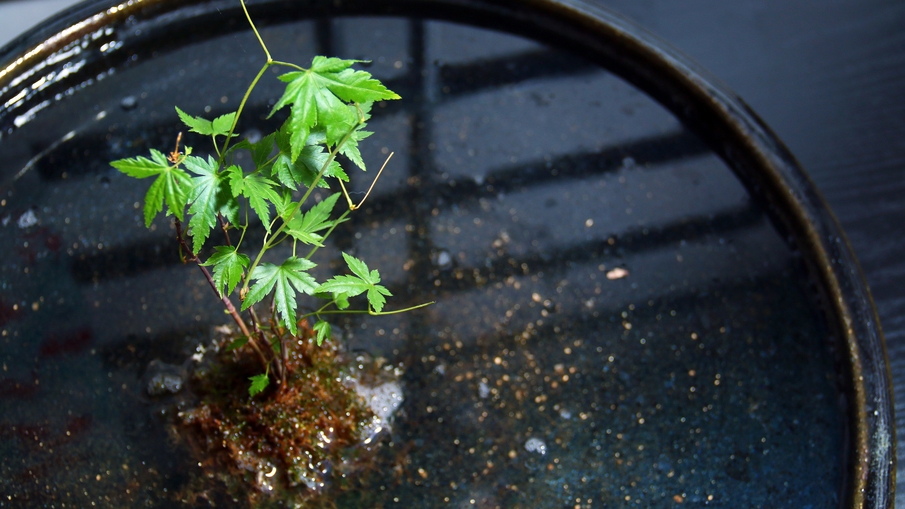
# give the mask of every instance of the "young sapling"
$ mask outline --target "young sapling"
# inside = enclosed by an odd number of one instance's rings
[[[144,202],[144,222],[147,227],[161,211],[173,217],[181,260],[196,263],[242,333],[228,346],[228,350],[246,350],[258,359],[261,373],[252,376],[248,392],[252,397],[265,391],[272,378],[284,386],[288,379],[290,339],[298,336],[301,322],[314,318],[312,330],[319,346],[331,336],[327,315],[342,313],[364,313],[377,316],[413,310],[431,303],[393,311],[384,310],[389,291],[381,282],[380,273],[356,257],[341,253],[351,274],[339,274],[319,283],[310,272],[316,265],[310,259],[340,223],[362,204],[353,202],[345,186],[349,174],[336,158],[341,154],[364,172],[365,168],[358,144],[373,133],[365,130],[373,102],[401,98],[368,73],[351,67],[360,61],[315,56],[308,68],[273,59],[248,13],[244,0],[239,1],[265,55],[265,62],[248,87],[236,111],[208,120],[176,107],[176,115],[191,132],[211,137],[213,152],[205,157],[194,155],[191,147],[181,145],[181,133],[176,139],[175,148],[167,155],[151,148],[149,157],[140,156],[112,161],[113,168],[138,179],[154,178]],[[288,108],[288,117],[280,128],[255,142],[238,139],[236,130],[250,95],[267,70],[275,66],[290,70],[277,78],[286,85],[269,116]],[[266,254],[281,244],[292,244],[291,254],[278,264],[264,261]],[[331,183],[338,184],[340,190],[305,210],[316,187],[328,189]],[[322,299],[313,312],[299,312],[298,293]],[[201,255],[217,229],[221,231],[223,244],[213,246],[213,253],[205,259]],[[247,238],[253,217],[264,226],[263,239]],[[235,161],[240,150],[250,154],[251,168],[244,168]],[[364,294],[366,306],[354,310],[349,300]],[[334,210],[341,194],[345,198],[347,209],[335,217]],[[238,294],[239,310],[233,305],[232,296]]]
[[[364,172],[365,168],[358,144],[372,134],[366,128],[373,102],[400,98],[366,71],[352,69],[360,61],[315,56],[307,68],[273,59],[242,0],[238,0],[266,58],[245,92],[236,111],[209,120],[176,107],[174,112],[189,131],[211,138],[212,152],[201,157],[182,144],[182,133],[176,136],[175,147],[168,155],[152,148],[149,155],[115,160],[110,165],[133,178],[153,180],[145,196],[143,214],[146,228],[162,212],[172,217],[182,262],[196,264],[240,331],[220,339],[213,363],[195,371],[193,390],[199,401],[196,407],[177,413],[187,442],[204,457],[202,464],[214,467],[203,478],[221,480],[234,497],[245,494],[256,505],[261,493],[299,500],[322,491],[331,475],[342,477],[361,467],[373,451],[373,437],[387,426],[386,416],[374,410],[357,391],[363,379],[386,384],[385,366],[369,371],[356,359],[355,368],[340,367],[345,355],[328,340],[332,335],[328,317],[335,314],[389,315],[423,307],[432,303],[394,310],[385,309],[390,292],[382,283],[379,271],[345,252],[341,254],[349,272],[318,281],[310,271],[316,266],[311,258],[341,223],[364,202],[382,172],[382,166],[363,199],[355,204],[347,191],[348,173],[336,158],[341,155]],[[266,72],[274,66],[289,70],[277,78],[286,85],[269,116],[289,110],[281,127],[255,141],[239,140],[237,129],[250,96]],[[332,183],[340,189],[312,205],[315,188],[329,190]],[[317,303],[306,312],[299,311],[300,293]],[[277,245],[292,250],[280,263],[273,263]],[[248,380],[248,398],[229,389]],[[251,238],[254,218],[263,226],[263,237]],[[341,195],[345,198],[345,211],[334,213]],[[251,164],[239,165],[239,154],[250,155]],[[206,250],[213,238],[223,239]]]

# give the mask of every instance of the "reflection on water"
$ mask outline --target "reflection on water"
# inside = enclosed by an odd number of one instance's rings
[[[721,161],[653,101],[609,73],[528,40],[453,24],[388,18],[272,25],[263,34],[280,59],[304,61],[317,52],[374,60],[369,69],[404,98],[375,112],[370,126],[376,133],[362,154],[372,165],[397,152],[364,210],[330,237],[334,248],[317,252],[320,267],[339,266],[340,248],[379,268],[399,307],[433,299],[437,305],[414,313],[336,323],[348,348],[364,350],[402,364],[405,398],[374,469],[351,483],[337,501],[339,506],[496,507],[671,507],[684,502],[722,507],[772,507],[780,499],[789,507],[835,507],[842,480],[843,424],[832,343],[800,261]],[[241,32],[138,58],[116,57],[130,64],[44,108],[0,141],[0,330],[0,441],[2,506],[173,506],[199,469],[165,434],[171,407],[142,393],[142,378],[151,361],[180,365],[225,317],[202,276],[179,263],[171,225],[161,218],[148,231],[140,224],[144,186],[113,171],[107,161],[171,145],[179,128],[172,106],[212,117],[233,110],[262,60],[251,34]],[[263,85],[240,129],[259,132],[276,126],[266,119],[277,85]],[[3,128],[59,90],[50,84],[0,117]],[[367,174],[351,183],[362,194],[371,181]],[[113,57],[130,46],[113,44],[104,50]],[[216,485],[205,496],[218,500]]]

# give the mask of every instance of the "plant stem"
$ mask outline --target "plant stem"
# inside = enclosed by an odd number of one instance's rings
[[[240,0],[241,5],[248,21],[250,26],[258,40],[266,56],[266,60],[268,64],[272,62],[272,58],[255,25],[248,11],[244,0]]]
[[[287,346],[284,336],[280,335],[280,349],[282,357],[282,369],[281,373],[282,383],[282,389],[285,390],[287,386],[287,378],[289,367],[289,358]]]
[[[420,304],[406,308],[397,310],[376,312],[369,309],[368,314],[372,316],[381,316],[397,314],[406,312],[426,307],[435,304],[435,301],[431,301]]]
[[[218,221],[224,234],[225,240],[228,246],[232,248],[232,245],[228,231],[227,224],[224,220],[221,214],[218,213]]]
[[[280,61],[273,60],[271,63],[273,65],[277,65],[296,69],[303,72],[307,71],[307,69],[292,63]]]
[[[367,314],[371,316],[383,316],[397,314],[406,312],[426,307],[435,304],[435,301],[428,302],[402,309],[390,311],[385,311],[377,312],[370,309],[364,310],[337,310],[323,311],[321,310],[303,315],[299,318],[306,318],[323,314]]]
[[[218,166],[222,166],[224,162],[224,157],[231,141],[236,126],[253,89],[256,87],[257,83],[263,76],[266,71],[270,66],[271,62],[268,53],[268,62],[264,64],[247,89],[241,101],[233,120],[232,124],[224,142],[218,158]]]
[[[190,257],[183,257],[183,263],[191,261],[195,262],[204,275],[215,294],[219,296],[226,310],[234,320],[244,335],[249,338],[249,342],[258,355],[265,368],[269,363],[266,357],[253,340],[254,339],[247,326],[232,303],[227,295],[221,295],[210,273],[205,266],[201,265],[201,261],[188,247],[185,241],[182,230],[181,223],[178,219],[174,219],[175,228],[180,249],[188,253]]]
[[[258,355],[260,360],[265,368],[268,366],[269,362],[262,351],[255,342],[255,338],[251,333],[228,297],[224,295],[220,299],[228,312],[237,324],[244,335],[249,338],[249,343]],[[210,273],[204,266],[200,265],[200,260],[196,259],[199,267],[215,293],[219,294],[215,284]]]
[[[263,332],[260,328],[260,321],[253,306],[248,308],[252,322],[253,329],[255,333],[255,337],[250,337],[250,341],[259,340],[262,345],[266,346],[267,344],[266,338],[264,337]]]

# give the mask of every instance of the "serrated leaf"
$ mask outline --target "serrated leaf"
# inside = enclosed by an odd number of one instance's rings
[[[358,71],[348,68],[356,61],[321,57],[314,57],[311,68],[305,71],[291,72],[283,75],[278,78],[287,84],[284,93],[274,106],[271,114],[286,106],[291,105],[290,121],[291,125],[291,158],[295,161],[305,145],[310,131],[317,126],[326,126],[327,144],[334,145],[359,121],[347,106],[345,102],[356,102],[361,103],[389,99],[399,99],[398,95],[391,91],[365,71]]]
[[[170,162],[166,156],[158,150],[154,149],[150,149],[151,157],[152,160],[162,167],[166,167],[170,166]],[[190,152],[191,149],[187,146],[185,151]]]
[[[183,170],[174,166],[171,170],[162,174],[158,177],[158,181],[162,180],[165,182],[164,187],[164,193],[167,209],[181,221],[184,220],[184,211],[192,185],[190,176]]]
[[[316,339],[318,346],[322,346],[323,342],[331,337],[331,327],[329,323],[323,320],[319,320],[314,324],[313,329],[316,333]]]
[[[334,303],[339,310],[343,310],[347,309],[350,305],[348,300],[348,296],[344,293],[334,293],[333,296]]]
[[[315,56],[312,61],[311,70],[318,72],[339,72],[350,67],[352,65],[356,63],[365,63],[369,61],[359,60],[342,59],[335,57]]]
[[[307,211],[303,214],[297,214],[287,223],[286,233],[296,239],[307,244],[323,247],[323,236],[316,233],[329,228],[336,223],[329,220],[330,215],[341,193],[334,193]]]
[[[213,255],[201,265],[208,266],[213,266],[213,280],[221,297],[225,295],[230,295],[241,280],[244,271],[249,265],[249,256],[237,252],[235,248],[226,246],[217,246]]]
[[[270,204],[280,202],[282,198],[275,190],[276,183],[260,174],[245,174],[238,166],[232,165],[226,171],[233,197],[243,196],[248,199],[249,204],[261,220],[268,232],[270,231]]]
[[[184,161],[186,168],[197,176],[192,177],[193,188],[189,198],[190,206],[189,213],[193,215],[189,223],[193,239],[193,252],[197,255],[209,235],[211,230],[216,226],[218,213],[223,213],[224,217],[234,216],[232,210],[237,208],[237,204],[231,204],[230,201],[235,201],[230,192],[226,178],[218,172],[219,168],[217,161],[209,155],[206,161],[200,157],[188,156]]]
[[[296,165],[303,165],[310,173],[310,179],[303,179],[301,182],[309,187],[314,178],[324,166],[329,158],[329,154],[323,145],[309,145],[304,147],[297,160]],[[346,182],[350,180],[338,162],[334,159],[329,165],[323,175],[324,178],[333,177],[338,178]]]
[[[270,382],[269,375],[266,373],[253,376],[248,378],[251,382],[248,391],[250,397],[253,397],[262,392],[268,387]]]
[[[318,110],[318,127],[324,128],[326,133],[326,141],[329,146],[334,146],[348,133],[357,125],[359,120],[351,108],[330,91],[325,89],[320,89],[314,96]],[[297,146],[293,145],[293,153],[295,156]]]
[[[366,172],[366,167],[359,151],[358,142],[363,140],[373,134],[373,132],[356,129],[356,130],[343,145],[340,149],[340,153],[347,157],[357,166],[362,170]]]
[[[190,131],[204,135],[212,135],[214,132],[212,122],[203,118],[190,115],[176,106],[175,109],[181,121],[190,128]]]
[[[285,219],[287,215],[294,207],[294,200],[291,191],[285,188],[282,191],[281,200],[274,202],[275,207],[277,216]]]
[[[276,133],[271,133],[260,140],[256,143],[250,145],[250,151],[252,156],[252,160],[258,170],[263,169],[263,168],[270,158],[274,150],[275,141],[276,137]]]
[[[377,270],[370,270],[364,261],[351,256],[345,253],[342,253],[345,261],[352,272],[364,281],[368,283],[380,283],[380,278]]]
[[[163,208],[165,182],[159,178],[153,182],[145,196],[145,203],[143,211],[145,222],[145,226],[149,227],[154,218]]]
[[[385,296],[392,296],[388,289],[381,285],[374,285],[368,289],[367,298],[370,304],[377,313],[381,312],[386,302]]]
[[[141,156],[134,158],[127,158],[113,161],[109,164],[126,175],[141,179],[158,175],[169,167],[170,164],[163,155],[158,150],[151,149],[152,160]],[[163,164],[158,160],[157,155],[163,158]]]
[[[340,310],[348,309],[349,305],[348,297],[345,293],[321,292],[317,292],[314,296],[321,299],[332,301],[335,306]]]
[[[250,277],[256,282],[250,289],[242,304],[243,311],[252,305],[262,300],[273,291],[275,306],[278,314],[284,321],[293,335],[297,334],[296,311],[296,290],[312,296],[317,286],[316,280],[306,271],[316,266],[313,262],[303,258],[289,257],[279,266],[267,263],[263,263],[255,268]]]
[[[213,135],[226,136],[232,126],[236,116],[236,111],[219,116],[212,121]],[[233,132],[232,137],[238,136],[238,134]]]
[[[291,153],[291,147],[289,127],[287,122],[276,135],[276,142],[279,153],[274,162],[271,173],[285,186],[295,190],[298,183],[310,188],[317,175],[329,159],[329,154],[323,145],[318,145],[317,139],[323,140],[325,135],[321,132],[310,133],[307,143],[293,160]],[[337,161],[333,159],[322,177],[332,177],[340,178],[347,182],[349,179]],[[322,178],[318,183],[316,187],[329,188],[329,184]]]
[[[146,227],[150,225],[154,217],[162,210],[165,203],[169,213],[174,215],[182,222],[183,214],[192,186],[191,180],[188,174],[180,168],[170,165],[163,154],[152,148],[150,160],[144,157],[123,159],[111,162],[112,166],[123,173],[138,178],[157,177],[147,193],[145,199],[144,215]]]
[[[231,127],[236,115],[236,111],[222,115],[211,121],[198,117],[193,116],[176,107],[176,112],[183,123],[190,128],[190,131],[204,135],[225,136]],[[234,132],[233,136],[237,136]]]
[[[350,105],[356,115],[360,115],[360,123],[355,127],[355,131],[351,134],[347,141],[340,147],[340,152],[351,160],[357,166],[363,171],[367,171],[359,150],[358,143],[374,133],[362,129],[367,126],[366,122],[370,117],[370,110],[373,102],[368,102],[358,105]]]
[[[385,296],[392,296],[388,289],[378,284],[381,280],[377,270],[370,270],[364,262],[343,252],[343,256],[353,275],[343,275],[335,276],[325,282],[315,290],[319,292],[344,293],[350,298],[367,292],[367,298],[371,307],[377,312],[381,312],[385,303]]]

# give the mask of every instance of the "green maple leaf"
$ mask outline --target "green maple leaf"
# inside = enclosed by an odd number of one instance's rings
[[[334,145],[360,121],[345,103],[352,102],[361,103],[389,99],[400,99],[398,95],[391,91],[365,71],[355,70],[348,68],[358,61],[316,56],[308,70],[286,73],[278,78],[287,84],[285,91],[272,110],[271,114],[286,106],[291,105],[290,121],[291,125],[291,160],[295,161],[305,145],[310,131],[316,126],[325,126],[327,145]]]
[[[317,246],[322,247],[323,236],[315,233],[334,226],[337,222],[329,220],[330,215],[341,193],[334,193],[301,215],[297,214],[291,219],[287,225],[286,233],[296,239],[304,243]]]
[[[274,161],[271,173],[285,186],[295,190],[298,183],[310,188],[317,175],[329,158],[329,154],[321,144],[326,139],[322,131],[309,134],[308,144],[304,146],[296,157],[292,158],[291,136],[288,122],[278,131],[275,139],[279,153]],[[347,182],[350,180],[337,161],[332,160],[323,176],[340,178]],[[317,187],[329,188],[325,178],[323,178],[318,182]]]
[[[211,121],[205,119],[200,117],[191,116],[176,106],[176,112],[184,124],[190,128],[190,131],[204,135],[219,136],[226,136],[235,119],[236,112],[229,113],[218,117]],[[233,136],[237,136],[234,132]]]
[[[270,204],[279,202],[283,199],[275,190],[276,183],[260,174],[254,173],[245,174],[240,167],[233,165],[226,169],[233,197],[244,196],[248,199],[249,204],[261,220],[268,232],[270,231]]]
[[[248,391],[250,397],[253,397],[262,392],[267,388],[270,382],[268,373],[253,376],[248,378],[251,382]]]
[[[361,115],[362,122],[357,125],[354,131],[347,140],[340,148],[340,153],[347,157],[357,166],[364,171],[366,170],[365,164],[361,156],[358,146],[358,142],[362,141],[374,133],[362,129],[367,126],[366,122],[370,117],[370,110],[373,102],[367,102],[358,106],[356,113]],[[353,104],[350,108],[356,108]]]
[[[285,222],[287,216],[294,208],[294,199],[291,191],[284,187],[282,190],[281,199],[274,203],[276,210],[277,216],[283,218]]]
[[[197,254],[203,246],[211,231],[217,224],[217,215],[221,214],[229,220],[235,222],[238,205],[235,199],[231,194],[227,179],[220,173],[217,161],[209,155],[207,161],[199,157],[187,156],[184,161],[186,168],[196,176],[191,178],[193,186],[189,199],[190,206],[189,213],[193,215],[189,222],[189,226],[193,237],[193,253]]]
[[[315,293],[315,297],[333,302],[337,309],[342,310],[347,309],[349,306],[348,296],[343,293],[319,292]]]
[[[331,327],[329,323],[325,321],[320,320],[315,323],[313,329],[316,333],[316,339],[318,346],[321,346],[325,340],[329,339],[331,335]]]
[[[306,271],[316,266],[313,262],[303,258],[293,257],[287,258],[280,266],[264,262],[256,267],[250,277],[257,282],[250,289],[242,304],[243,311],[255,303],[259,302],[273,291],[275,307],[279,315],[289,328],[293,335],[297,334],[296,313],[296,290],[312,296],[317,286],[316,280]]]
[[[249,257],[243,254],[238,253],[235,248],[226,246],[217,246],[214,253],[208,260],[201,264],[205,266],[213,266],[213,279],[218,292],[221,297],[225,295],[230,295],[242,278],[244,271],[249,266]]]
[[[140,156],[133,158],[120,159],[109,163],[116,169],[130,176],[141,179],[151,177],[157,177],[149,189],[145,197],[144,216],[146,227],[149,227],[153,219],[163,208],[166,203],[168,212],[173,214],[178,220],[183,221],[183,213],[193,185],[190,176],[183,170],[175,165],[171,165],[164,155],[155,149],[151,149],[151,159]],[[190,149],[186,147],[186,153],[190,153]]]
[[[229,147],[226,153],[228,155],[237,150],[244,149],[249,151],[257,171],[264,169],[270,161],[270,157],[273,152],[276,135],[276,133],[271,133],[255,143],[251,143],[246,138]]]
[[[353,275],[345,275],[335,276],[325,282],[316,289],[318,293],[322,292],[341,293],[349,297],[353,297],[366,292],[369,304],[377,313],[381,312],[386,301],[385,296],[392,296],[388,289],[378,284],[381,280],[377,270],[370,270],[364,262],[343,252],[343,256]]]

